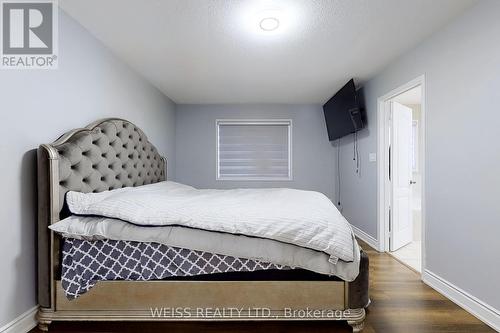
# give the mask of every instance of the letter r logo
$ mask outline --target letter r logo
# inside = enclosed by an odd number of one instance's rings
[[[53,12],[52,3],[48,2],[31,3],[21,2],[3,2],[2,5],[2,45],[4,54],[51,54],[53,51]]]

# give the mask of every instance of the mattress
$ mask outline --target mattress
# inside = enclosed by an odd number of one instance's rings
[[[90,290],[98,281],[121,280],[143,281],[150,280],[160,280],[171,277],[185,277],[237,272],[250,272],[266,270],[289,270],[289,267],[256,260],[240,258],[212,253],[181,248],[150,242],[125,241],[104,239],[92,241],[68,238],[64,238],[63,243],[61,281],[62,286],[68,299],[74,299]]]
[[[352,262],[338,261],[336,265],[331,264],[329,255],[321,252],[272,240],[246,236],[215,232],[198,229],[174,226],[151,227],[137,226],[120,220],[100,217],[90,217],[73,215],[50,226],[50,229],[67,238],[86,240],[99,240],[108,239],[120,241],[131,241],[162,244],[173,247],[188,249],[272,263],[297,269],[302,269],[326,275],[335,275],[346,281],[353,281],[359,272],[360,249],[356,241],[353,241],[353,250],[356,259]]]

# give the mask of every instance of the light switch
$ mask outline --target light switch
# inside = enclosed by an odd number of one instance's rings
[[[376,162],[377,158],[376,153],[369,153],[369,161],[372,162]]]

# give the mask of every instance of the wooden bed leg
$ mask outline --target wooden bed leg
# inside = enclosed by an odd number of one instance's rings
[[[40,308],[37,313],[36,318],[38,322],[38,329],[43,332],[47,332],[52,321],[48,314],[48,312],[52,312],[53,311],[48,311],[44,308]]]
[[[352,327],[353,331],[353,333],[357,332],[361,332],[363,330],[364,326],[364,318],[363,320],[357,321],[353,321],[349,320],[347,321],[350,326]]]
[[[360,332],[363,330],[364,326],[364,322],[366,315],[365,309],[363,308],[360,308],[356,309],[345,309],[343,315],[347,322],[352,328],[354,333],[355,332]]]
[[[49,328],[50,322],[46,321],[42,322],[39,322],[38,325],[38,329],[43,332],[48,332]]]

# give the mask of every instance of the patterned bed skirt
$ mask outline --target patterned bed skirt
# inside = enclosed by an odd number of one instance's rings
[[[114,280],[131,280],[140,281],[165,279],[169,277],[188,276],[233,272],[247,272],[274,269],[290,269],[288,267],[265,262],[181,248],[173,247],[156,243],[152,243],[129,241],[103,240],[90,241],[66,238],[63,245],[62,260],[62,286],[68,299],[74,299],[88,291],[99,281]]]

